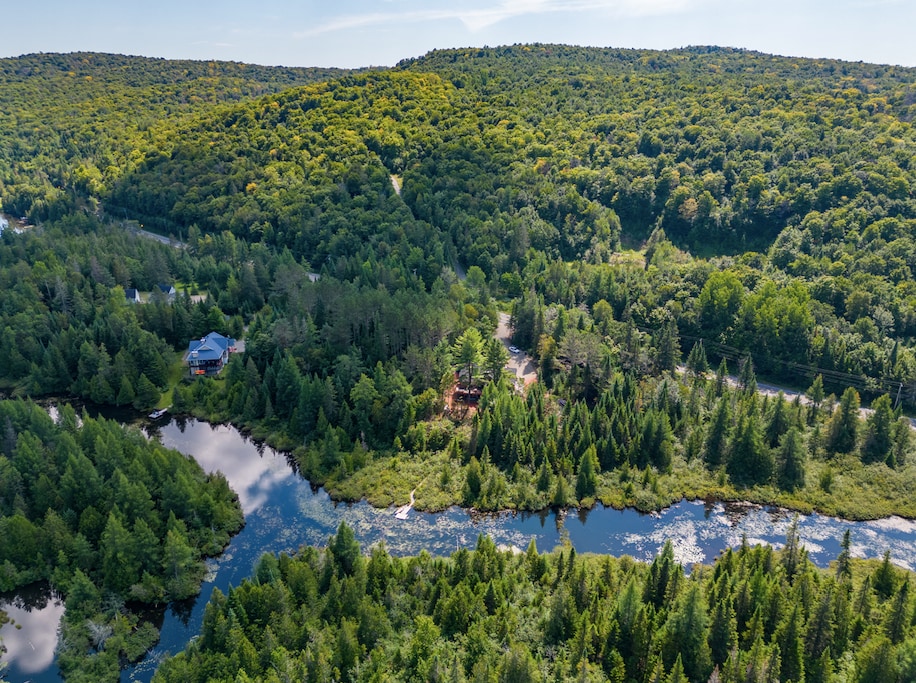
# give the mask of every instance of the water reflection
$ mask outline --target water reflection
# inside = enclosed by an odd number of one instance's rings
[[[235,428],[224,425],[212,425],[195,421],[188,422],[183,420],[174,422],[161,430],[160,437],[164,445],[193,456],[206,472],[223,472],[238,497],[246,518],[252,513],[263,507],[270,499],[272,491],[295,475],[285,457],[243,439]],[[239,444],[240,439],[245,446],[240,454]]]
[[[64,605],[59,596],[46,584],[36,584],[20,591],[15,595],[0,597],[0,608],[8,614],[9,622],[0,627],[0,636],[7,651],[3,658],[10,666],[6,677],[11,681],[47,670],[52,665],[58,640],[58,625],[64,611]]]
[[[161,425],[152,430],[166,446],[193,456],[207,472],[221,471],[239,496],[247,523],[221,556],[208,560],[206,579],[199,598],[170,608],[163,617],[160,642],[144,661],[122,674],[122,681],[149,681],[161,658],[184,648],[188,641],[199,633],[205,604],[216,587],[224,592],[248,577],[262,552],[296,552],[303,544],[323,545],[345,519],[364,548],[382,541],[393,555],[410,555],[425,550],[435,555],[447,555],[459,548],[473,548],[479,534],[489,534],[498,546],[525,549],[533,539],[542,552],[569,541],[579,552],[607,553],[651,560],[669,539],[673,543],[676,559],[684,565],[711,561],[727,547],[747,542],[781,546],[795,513],[748,504],[723,504],[709,501],[683,502],[653,515],[598,506],[588,511],[568,510],[521,513],[477,514],[455,507],[436,514],[412,511],[407,521],[396,520],[393,509],[377,510],[365,503],[335,504],[323,490],[315,489],[295,472],[284,455],[255,444],[232,428],[190,420]],[[910,569],[916,568],[916,522],[895,518],[859,524],[817,515],[799,516],[799,536],[812,561],[823,568],[838,555],[844,530],[851,529],[851,553],[857,557],[881,557],[888,548],[895,563]],[[18,631],[17,651],[50,637],[56,640],[56,624],[64,608],[58,604],[58,612]],[[34,675],[16,669],[8,675],[10,682],[59,680],[47,654],[41,660],[46,670]],[[53,643],[42,651],[53,656]]]
[[[262,552],[294,552],[303,545],[324,545],[342,520],[346,520],[364,548],[382,541],[393,555],[412,555],[424,549],[435,555],[446,555],[460,548],[473,548],[479,534],[489,534],[499,546],[524,550],[533,539],[542,552],[568,541],[580,552],[623,554],[650,561],[670,539],[677,560],[684,565],[712,562],[726,547],[748,542],[782,546],[795,513],[748,504],[726,504],[702,501],[681,503],[659,513],[649,515],[599,506],[591,510],[547,510],[535,513],[478,514],[454,507],[439,513],[411,512],[408,521],[397,521],[392,510],[376,509],[365,503],[335,504],[323,490],[316,490],[292,471],[284,455],[245,440],[235,429],[191,421],[185,425],[169,424],[160,433],[163,444],[194,455],[206,471],[221,470],[241,497],[246,513],[246,526],[220,558],[211,562],[209,578],[186,624],[167,614],[160,644],[147,660],[121,679],[148,681],[162,656],[180,650],[199,630],[204,606],[215,586],[224,592],[247,577]],[[819,515],[799,516],[799,535],[813,562],[824,567],[836,557],[844,530],[852,529],[852,554],[858,557],[879,557],[889,548],[896,563],[909,568],[916,566],[916,523],[894,518],[877,522],[856,524]]]

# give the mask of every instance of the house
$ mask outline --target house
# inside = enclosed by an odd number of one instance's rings
[[[211,375],[219,373],[228,361],[230,352],[235,350],[235,340],[219,334],[214,331],[200,339],[190,341],[187,354],[185,358],[189,368],[190,375]]]
[[[134,288],[126,288],[125,291],[125,296],[127,301],[131,303],[141,303],[140,295],[138,290]]]
[[[169,302],[175,301],[176,295],[176,291],[173,285],[161,283],[159,283],[154,290],[154,293],[158,296],[162,296]]]

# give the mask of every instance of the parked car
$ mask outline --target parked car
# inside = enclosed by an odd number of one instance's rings
[[[508,348],[511,354],[517,354],[521,353],[521,351],[518,347],[514,346],[509,346]]]

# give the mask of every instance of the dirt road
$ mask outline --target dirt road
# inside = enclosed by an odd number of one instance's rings
[[[535,381],[537,377],[536,367],[532,358],[522,350],[517,353],[510,353],[510,359],[506,367],[514,376],[518,385],[522,388]],[[500,313],[497,328],[494,336],[503,343],[507,350],[510,345],[510,315],[506,313]]]

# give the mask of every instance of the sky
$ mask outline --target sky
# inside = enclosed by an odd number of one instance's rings
[[[171,58],[232,60],[266,65],[342,67],[388,66],[434,49],[534,42],[598,46],[668,49],[695,45],[715,45],[744,48],[788,56],[817,57],[916,66],[916,0],[176,0],[138,1],[134,0],[29,0],[7,3],[0,15],[0,56],[16,56],[27,53],[89,51]]]

